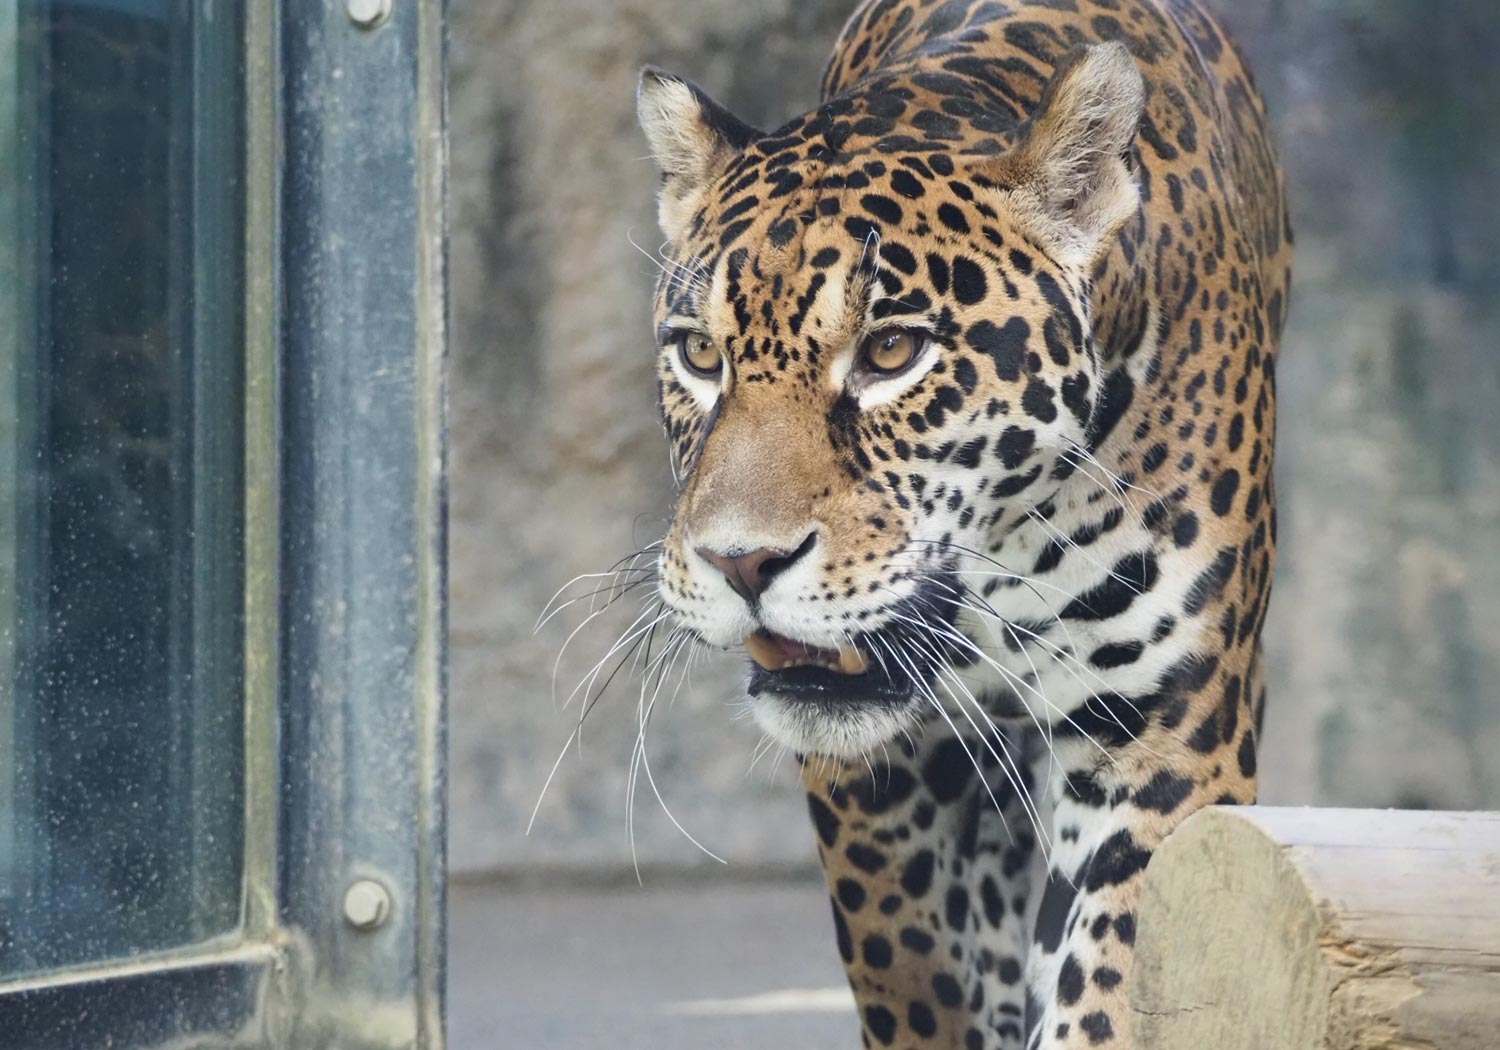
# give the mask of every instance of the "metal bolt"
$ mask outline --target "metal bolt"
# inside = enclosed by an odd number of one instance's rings
[[[351,884],[346,891],[343,902],[343,909],[346,920],[354,927],[361,930],[373,930],[382,926],[390,914],[391,904],[389,893],[381,884],[372,880],[360,879]]]
[[[352,22],[364,29],[374,29],[383,23],[391,13],[392,0],[345,0],[346,11]]]

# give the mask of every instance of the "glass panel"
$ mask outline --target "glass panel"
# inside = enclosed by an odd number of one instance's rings
[[[241,92],[239,5],[208,0],[0,0],[0,978],[191,944],[235,930],[240,916],[243,806],[242,611]]]

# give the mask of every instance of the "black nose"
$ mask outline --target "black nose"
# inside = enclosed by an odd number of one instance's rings
[[[732,589],[748,602],[755,602],[775,577],[789,568],[811,550],[816,541],[816,533],[810,533],[794,550],[763,548],[740,554],[721,554],[705,547],[696,548],[696,553],[718,569],[724,576]]]

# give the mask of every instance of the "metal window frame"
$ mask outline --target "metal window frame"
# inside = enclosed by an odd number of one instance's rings
[[[0,985],[0,1033],[8,1050],[160,1046],[441,1050],[444,1043],[446,548],[445,52],[443,0],[396,0],[376,28],[359,28],[336,3],[247,0],[245,599],[246,785],[244,912],[237,935],[191,948]],[[344,916],[343,895],[360,878],[378,883],[389,895],[389,914],[377,928],[359,929]]]

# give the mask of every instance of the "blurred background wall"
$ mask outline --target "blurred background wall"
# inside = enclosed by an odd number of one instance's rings
[[[1279,804],[1485,808],[1500,806],[1500,301],[1500,64],[1500,11],[1486,0],[1215,0],[1212,5],[1249,54],[1281,135],[1298,236],[1295,293],[1280,369],[1279,483],[1281,560],[1268,636],[1273,691],[1262,756],[1262,800]],[[581,745],[561,761],[529,838],[525,824],[580,708],[559,705],[630,618],[579,633],[552,679],[557,652],[584,614],[576,607],[533,635],[538,614],[558,587],[656,539],[671,492],[655,413],[648,297],[654,268],[653,168],[634,121],[635,70],[647,61],[687,74],[746,119],[768,128],[813,105],[820,67],[854,0],[452,0],[453,439],[452,546],[452,868],[461,876],[560,872],[612,878],[630,867],[626,782],[637,732],[635,687],[617,684],[588,719]],[[759,736],[736,707],[739,662],[725,655],[701,664],[646,736],[654,781],[679,822],[742,875],[808,868],[814,856],[793,762],[765,760],[747,773]],[[635,849],[644,869],[711,863],[666,818],[643,777],[636,794]]]

